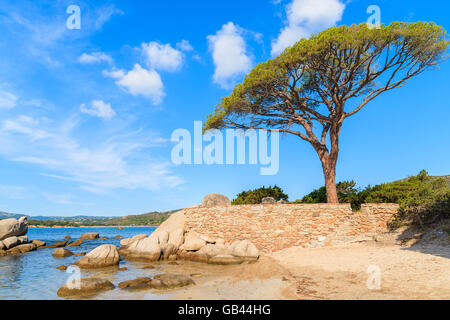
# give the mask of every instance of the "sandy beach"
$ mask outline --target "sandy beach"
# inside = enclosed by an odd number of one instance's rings
[[[390,241],[368,241],[344,246],[306,249],[294,247],[261,257],[257,263],[223,267],[200,266],[202,264],[181,262],[177,265],[164,267],[165,271],[174,272],[182,270],[186,273],[193,274],[197,285],[180,290],[170,295],[171,299],[308,299],[450,299],[450,247],[441,245],[424,245],[402,246]],[[369,266],[378,266],[380,271],[380,289],[368,289],[367,282],[371,274],[367,272]]]

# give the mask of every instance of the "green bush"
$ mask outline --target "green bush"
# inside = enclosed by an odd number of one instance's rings
[[[344,203],[351,203],[352,210],[359,210],[362,203],[397,203],[400,207],[397,215],[393,221],[391,226],[397,226],[410,223],[418,225],[430,224],[441,219],[445,219],[450,218],[450,188],[448,182],[444,179],[429,176],[424,169],[417,175],[403,180],[377,185],[373,187],[369,186],[359,192],[354,181],[344,181],[337,184],[338,196],[339,202]],[[326,191],[325,186],[315,190],[301,199],[296,201],[296,203],[326,203]]]
[[[268,188],[264,187],[239,193],[236,198],[232,201],[232,205],[255,204],[260,204],[263,198],[268,197],[273,197],[276,201],[283,200],[288,200],[288,195],[284,193],[282,189],[275,185],[274,187],[269,186]]]
[[[338,197],[340,203],[351,203],[353,209],[358,211],[362,202],[360,198],[360,193],[356,186],[356,182],[352,180],[350,181],[344,181],[340,182],[336,185]],[[316,189],[301,199],[295,201],[295,203],[327,203],[327,197],[326,188],[324,185],[322,188]]]
[[[399,212],[393,224],[399,225],[409,223],[421,225],[433,223],[440,219],[450,218],[450,190],[445,179],[430,177],[426,171],[422,170],[417,176],[413,176],[404,180],[379,185],[372,188],[365,199],[365,203],[380,203],[384,202],[397,203],[400,205]]]

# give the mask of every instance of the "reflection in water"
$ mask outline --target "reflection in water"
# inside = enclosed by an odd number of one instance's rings
[[[9,288],[13,289],[15,288],[19,288],[19,283],[21,279],[21,274],[25,266],[21,262],[21,258],[17,256],[5,256],[0,261],[0,288]]]

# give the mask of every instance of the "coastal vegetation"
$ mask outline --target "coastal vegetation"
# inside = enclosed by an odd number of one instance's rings
[[[252,190],[244,191],[238,194],[236,198],[232,201],[231,205],[255,204],[260,204],[263,198],[268,197],[272,197],[275,201],[284,200],[288,201],[288,195],[284,193],[282,189],[275,185],[274,187],[270,186],[266,188],[265,186],[257,189]]]
[[[353,210],[356,211],[360,210],[363,203],[395,203],[400,205],[399,210],[395,219],[392,223],[393,227],[400,226],[405,224],[424,225],[433,223],[440,220],[450,218],[450,176],[437,177],[429,176],[426,170],[422,170],[419,174],[397,181],[359,188],[354,180],[348,181],[343,181],[336,184],[338,197],[340,203],[350,203]],[[263,187],[252,190],[244,191],[238,194],[236,198],[232,201],[232,205],[255,204],[260,204],[265,197],[272,197],[275,201],[284,200],[288,200],[288,195],[280,187],[276,186]],[[293,201],[293,203],[327,203],[327,192],[326,185],[314,190],[300,199]]]
[[[400,205],[398,214],[393,222],[393,226],[398,226],[410,223],[417,225],[423,225],[432,223],[442,219],[446,219],[450,218],[450,176],[440,177],[433,177],[428,175],[427,171],[423,170],[417,175],[401,180],[382,184],[374,186],[368,186],[362,190],[357,188],[354,181],[346,181],[338,183],[337,186],[339,201],[345,203],[351,203],[353,210],[359,210],[362,203],[396,203]],[[294,201],[297,203],[323,203],[326,199],[326,188],[322,187],[313,191],[299,200]]]
[[[341,130],[344,120],[354,115],[381,94],[403,86],[411,79],[439,64],[444,58],[449,43],[445,29],[433,23],[421,22],[413,23],[393,22],[389,25],[371,29],[364,23],[357,25],[332,27],[308,39],[304,38],[285,50],[277,57],[257,65],[245,78],[243,83],[236,85],[231,94],[220,101],[213,114],[209,114],[203,130],[227,128],[244,129],[276,130],[283,133],[292,134],[311,144],[318,155],[321,162],[325,181],[327,203],[339,203],[339,194],[335,181]]]

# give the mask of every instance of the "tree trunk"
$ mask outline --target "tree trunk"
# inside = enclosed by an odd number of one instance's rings
[[[337,157],[331,157],[327,152],[323,154],[319,155],[322,165],[325,180],[325,184],[327,196],[327,203],[339,203],[337,192],[336,183],[336,169]]]
[[[318,155],[322,165],[325,180],[325,184],[327,196],[327,203],[335,204],[339,203],[336,185],[336,166],[338,158],[339,148],[339,137],[341,125],[341,121],[336,124],[333,124],[330,129],[329,136],[330,134],[330,141],[331,147],[329,151],[324,142],[320,143],[313,143],[313,147],[314,147]]]
[[[334,204],[339,203],[337,192],[335,176],[336,169],[335,171],[336,164],[329,163],[324,170],[325,184],[327,196],[327,203],[331,203]]]

